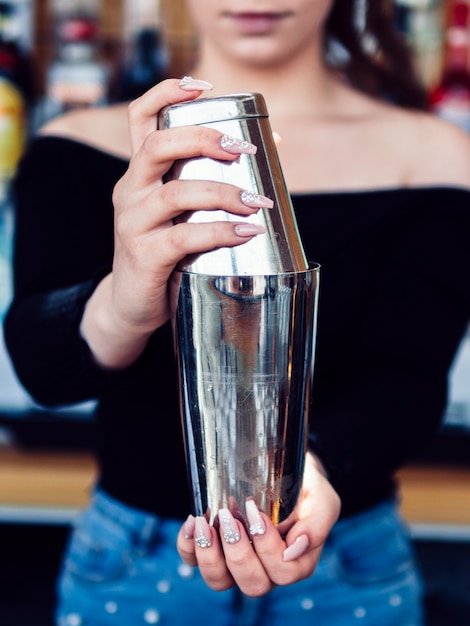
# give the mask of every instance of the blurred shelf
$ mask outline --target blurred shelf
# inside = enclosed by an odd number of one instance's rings
[[[45,452],[21,450],[10,446],[1,446],[0,451],[0,521],[46,523],[68,523],[87,504],[96,474],[96,465],[91,454],[84,452]]]
[[[405,518],[411,525],[413,534],[421,539],[433,537],[450,540],[470,540],[470,468],[466,467],[433,466],[425,465],[414,465],[401,470],[397,475],[400,486],[402,499],[402,511]]]
[[[97,472],[94,456],[88,451],[43,451],[23,449],[7,445],[0,447],[0,521],[36,522],[43,523],[68,523],[88,502]],[[401,470],[397,476],[401,490],[403,514],[413,531],[421,537],[435,535],[470,539],[470,467],[457,467],[414,465]]]

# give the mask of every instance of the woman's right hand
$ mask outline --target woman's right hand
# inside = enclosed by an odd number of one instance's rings
[[[175,160],[203,156],[220,160],[235,161],[242,152],[254,153],[257,148],[223,141],[220,131],[200,126],[191,126],[161,130],[156,129],[157,114],[164,106],[197,98],[208,85],[201,81],[164,80],[130,105],[128,114],[131,145],[131,156],[128,170],[115,186],[113,197],[115,213],[115,247],[112,271],[98,286],[87,304],[82,321],[81,332],[99,363],[105,367],[120,368],[130,365],[142,352],[150,335],[169,319],[168,280],[177,262],[187,255],[222,247],[233,247],[265,231],[262,227],[244,222],[175,223],[174,218],[188,210],[221,209],[243,216],[251,215],[259,209],[260,204],[254,207],[243,203],[240,189],[230,184],[203,180],[162,182],[162,178]]]

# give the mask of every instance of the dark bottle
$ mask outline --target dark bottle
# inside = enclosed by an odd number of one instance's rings
[[[168,57],[166,49],[156,28],[148,27],[143,27],[136,32],[117,78],[116,97],[120,101],[131,100],[139,96],[166,77],[168,66]]]
[[[454,1],[450,4],[447,21],[444,66],[441,80],[437,87],[430,93],[430,108],[439,116],[461,127],[466,131],[470,132],[470,22],[470,5],[463,1]]]

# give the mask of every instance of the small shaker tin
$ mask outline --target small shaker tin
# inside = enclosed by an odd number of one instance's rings
[[[202,157],[176,161],[163,180],[194,179],[219,181],[233,184],[244,190],[267,196],[274,201],[273,209],[261,209],[255,216],[241,217],[222,210],[201,210],[183,215],[181,219],[194,222],[203,222],[221,220],[240,222],[244,221],[261,224],[266,228],[266,234],[255,237],[243,245],[211,251],[198,256],[184,259],[178,266],[180,270],[206,274],[231,275],[265,275],[308,270],[308,265],[302,245],[290,197],[287,190],[269,120],[265,100],[260,93],[242,93],[211,98],[203,98],[172,105],[162,109],[158,117],[158,127],[162,129],[192,125],[202,125],[216,129],[225,134],[258,146],[256,155],[242,154],[234,163]]]

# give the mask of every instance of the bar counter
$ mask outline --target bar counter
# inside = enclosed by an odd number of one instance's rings
[[[37,522],[68,522],[87,504],[96,474],[96,465],[92,454],[88,452],[28,451],[9,445],[0,446],[0,521]],[[401,470],[397,476],[401,488],[402,510],[406,520],[415,530],[433,529],[439,534],[439,528],[454,532],[460,536],[466,534],[470,537],[470,467],[453,467],[422,465],[412,465]]]

